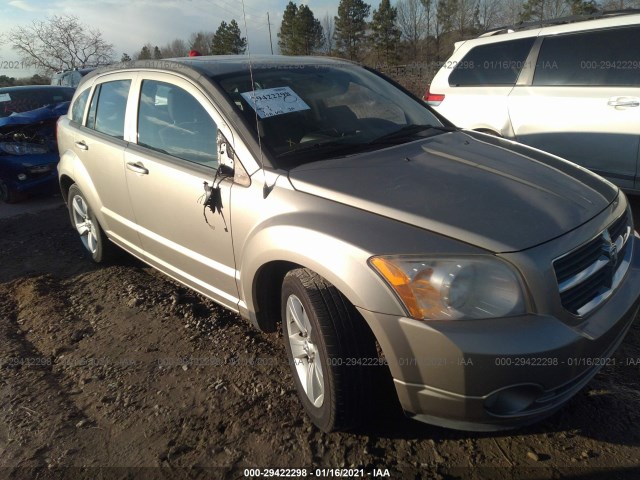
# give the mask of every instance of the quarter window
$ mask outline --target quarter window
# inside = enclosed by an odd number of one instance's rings
[[[90,110],[87,126],[93,128],[97,131],[114,137],[120,139],[124,139],[124,126],[126,107],[131,81],[129,80],[119,80],[101,84],[95,91]]]
[[[138,114],[138,145],[146,147],[182,159],[214,168],[217,168],[217,126],[203,106],[190,94],[181,88],[167,83],[150,80],[144,80],[142,86],[140,104]]]
[[[628,27],[608,30],[586,32],[548,37],[544,39],[537,62],[533,84],[540,86],[566,85],[571,86],[611,86],[640,85],[640,55],[636,46],[640,44],[640,27]]]
[[[449,86],[514,85],[524,65],[535,38],[526,38],[517,40],[494,43],[473,48],[455,65],[454,70],[449,77]]]
[[[71,115],[71,121],[72,121],[78,124],[82,124],[85,108],[89,97],[90,89],[87,89],[79,95],[76,99],[73,105]]]

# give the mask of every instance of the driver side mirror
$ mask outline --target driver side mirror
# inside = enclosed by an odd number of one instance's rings
[[[218,162],[219,160],[218,172],[224,176],[233,177],[234,183],[247,187],[251,184],[250,177],[244,168],[241,162],[237,161],[234,148],[222,133],[218,130],[217,134]]]
[[[222,133],[219,130],[217,135],[218,155],[219,167],[224,169],[233,173],[234,167],[234,161],[235,153],[233,148]]]

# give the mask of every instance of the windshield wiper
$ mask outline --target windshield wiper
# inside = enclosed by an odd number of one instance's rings
[[[298,144],[294,146],[289,150],[276,155],[278,159],[288,157],[294,154],[302,153],[321,154],[328,154],[340,152],[346,153],[355,150],[362,149],[363,145],[365,148],[367,144],[355,143],[350,143],[342,141],[333,141],[329,142],[320,143],[316,142],[307,142]]]
[[[392,141],[409,138],[425,130],[437,130],[443,132],[449,132],[458,131],[459,129],[455,127],[449,127],[438,125],[420,124],[422,125],[407,125],[397,130],[381,136],[368,143],[371,144],[380,144],[389,143]]]

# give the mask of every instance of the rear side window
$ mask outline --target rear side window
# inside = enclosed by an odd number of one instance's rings
[[[101,84],[99,89],[96,89],[90,109],[87,126],[100,132],[114,137],[120,139],[124,139],[124,125],[126,108],[131,80],[119,80]]]
[[[89,97],[90,89],[87,89],[78,96],[73,104],[71,114],[71,121],[72,121],[78,124],[82,124],[85,108]]]
[[[548,37],[543,40],[532,85],[545,86],[567,85],[572,86],[611,86],[640,85],[640,54],[638,48],[640,44],[640,27],[635,26],[624,28],[586,32]]]
[[[479,46],[471,49],[456,65],[454,70],[449,77],[449,86],[515,85],[535,38],[527,38],[516,40],[508,41]]]
[[[140,104],[138,114],[138,145],[146,147],[185,160],[214,168],[217,168],[217,126],[209,114],[196,98],[180,87],[159,81],[145,80],[142,85]]]

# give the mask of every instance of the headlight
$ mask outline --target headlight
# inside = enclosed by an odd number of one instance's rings
[[[43,154],[48,153],[49,149],[46,146],[34,144],[14,143],[5,142],[0,144],[0,150],[8,154],[13,155],[26,155]]]
[[[510,265],[494,257],[429,258],[404,256],[377,256],[370,259],[370,264],[395,291],[413,318],[434,320],[494,318],[525,313],[525,304],[519,276]]]

